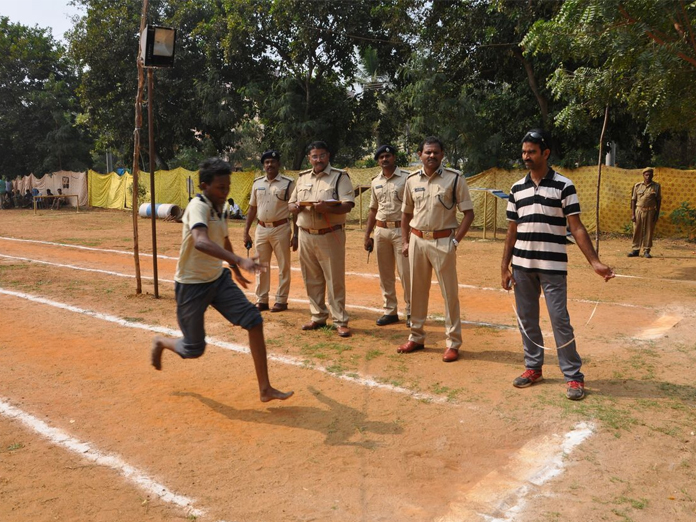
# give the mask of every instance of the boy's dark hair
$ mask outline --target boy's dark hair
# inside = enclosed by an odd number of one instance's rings
[[[433,136],[428,136],[430,137],[426,137],[418,147],[417,151],[419,154],[423,152],[425,145],[432,144],[438,144],[442,152],[446,151],[445,150],[443,142],[437,137]]]
[[[524,137],[522,143],[528,142],[533,143],[539,145],[541,152],[547,149],[551,149],[551,137],[550,133],[542,129],[538,128],[535,128],[528,131]]]
[[[203,183],[210,184],[216,176],[230,175],[232,171],[231,166],[225,161],[219,158],[209,158],[199,165],[199,183]]]
[[[322,141],[314,141],[307,146],[306,153],[308,154],[312,151],[310,150],[318,149],[322,149],[328,151],[330,154],[330,150],[326,142]]]

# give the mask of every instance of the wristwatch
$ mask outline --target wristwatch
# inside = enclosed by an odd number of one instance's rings
[[[458,248],[459,243],[460,242],[455,239],[457,238],[452,238],[452,242],[456,248],[457,246]]]

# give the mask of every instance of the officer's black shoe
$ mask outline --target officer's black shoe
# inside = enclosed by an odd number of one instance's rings
[[[383,326],[395,323],[399,321],[399,319],[398,315],[384,315],[377,319],[376,324],[379,326]]]
[[[628,254],[627,253],[627,257],[637,257],[639,256],[639,252],[638,250],[634,250]]]
[[[647,251],[645,252],[643,257],[646,258],[650,258],[654,257],[649,253],[651,252]]]

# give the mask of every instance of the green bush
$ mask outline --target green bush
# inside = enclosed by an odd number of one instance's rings
[[[670,214],[670,220],[676,225],[677,229],[680,233],[686,233],[689,241],[696,241],[696,209],[690,207],[690,203],[685,201]]]

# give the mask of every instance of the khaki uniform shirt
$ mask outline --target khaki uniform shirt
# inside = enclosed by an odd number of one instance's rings
[[[295,184],[294,180],[288,177],[278,174],[273,180],[269,180],[267,176],[263,176],[255,179],[251,189],[250,205],[257,207],[257,219],[263,222],[271,223],[287,219],[291,216],[288,207],[288,201],[293,191]]]
[[[391,177],[387,178],[383,172],[374,178],[371,183],[371,198],[369,208],[377,210],[376,219],[382,221],[387,221],[391,222],[400,221],[402,212],[401,208],[403,201],[406,181],[410,173],[397,167]]]
[[[414,215],[409,226],[422,231],[434,231],[448,229],[455,229],[459,226],[456,213],[457,209],[464,211],[473,209],[473,204],[465,177],[458,171],[441,166],[429,179],[422,168],[409,176],[406,182],[402,212]],[[457,178],[456,193],[453,186]]]
[[[224,248],[225,244],[225,239],[228,235],[227,221],[223,213],[218,213],[211,202],[201,194],[197,194],[189,203],[182,218],[183,224],[183,234],[181,247],[175,275],[175,281],[186,284],[208,283],[215,280],[222,274],[223,268],[221,260],[199,251],[195,248],[194,241],[191,231],[196,227],[203,226],[207,228],[208,236],[213,242]]]
[[[355,199],[353,186],[349,176],[345,171],[333,168],[328,164],[326,168],[317,174],[312,169],[301,172],[298,177],[295,188],[288,203],[314,202],[336,200],[342,202],[349,202],[354,205]],[[307,229],[322,229],[345,223],[347,214],[321,214],[311,210],[304,209],[297,215],[297,226]]]
[[[636,201],[636,208],[641,209],[656,209],[658,201],[661,201],[661,188],[659,184],[655,182],[652,182],[646,186],[645,182],[640,182],[635,184],[632,195],[632,201]]]

